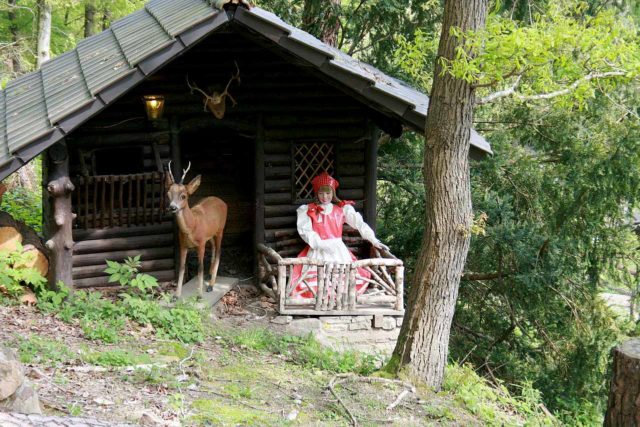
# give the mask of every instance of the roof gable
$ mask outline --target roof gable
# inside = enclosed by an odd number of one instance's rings
[[[4,178],[97,113],[143,80],[149,75],[181,54],[198,41],[233,20],[259,34],[312,65],[323,74],[348,88],[373,109],[392,116],[418,131],[424,128],[428,106],[428,97],[396,79],[367,64],[361,62],[286,23],[270,12],[257,8],[248,9],[238,8],[233,15],[213,8],[204,0],[151,0],[141,9],[115,22],[109,29],[79,42],[76,48],[45,63],[41,69],[11,81],[0,94],[0,180]],[[471,140],[472,150],[482,153],[491,153],[490,145],[473,130]]]

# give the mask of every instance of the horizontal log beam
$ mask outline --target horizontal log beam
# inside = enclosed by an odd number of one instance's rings
[[[74,255],[90,254],[95,253],[113,252],[121,250],[128,250],[149,248],[167,246],[172,246],[174,241],[173,237],[173,233],[169,234],[138,236],[120,237],[116,238],[100,239],[77,242],[74,246]]]
[[[87,229],[89,230],[75,229],[73,232],[74,241],[81,242],[79,241],[102,239],[108,239],[114,237],[144,236],[146,235],[172,233],[174,225],[173,221],[169,222],[162,222],[164,223],[143,226],[123,227],[116,227],[100,229]]]
[[[106,269],[106,265],[96,265],[92,266],[77,267],[72,270],[74,280],[76,279],[80,279],[105,276],[104,270]],[[174,269],[174,258],[170,259],[161,259],[142,262],[139,271],[144,273],[153,271]]]
[[[121,261],[129,257],[133,257],[140,255],[142,261],[166,258],[172,258],[174,255],[174,249],[172,245],[171,247],[152,248],[107,252],[93,254],[77,255],[73,257],[73,267],[78,267],[92,265],[98,265],[102,264],[106,266],[105,260]]]
[[[117,286],[117,283],[109,282],[108,280],[108,276],[101,277],[94,277],[82,279],[74,280],[74,284],[76,288],[110,287]],[[171,269],[172,270],[157,271],[153,271],[146,273],[155,277],[160,282],[167,282],[173,280],[175,277],[175,270]]]

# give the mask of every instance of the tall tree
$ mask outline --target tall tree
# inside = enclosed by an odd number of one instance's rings
[[[47,61],[50,57],[51,34],[52,12],[51,4],[49,0],[38,0],[38,25],[37,48],[37,62],[36,67],[40,68],[43,63]]]
[[[23,69],[20,52],[19,45],[20,42],[19,27],[17,20],[16,7],[16,0],[8,0],[8,12],[9,28],[11,35],[11,39],[12,45],[10,51],[10,57],[8,63],[10,69],[9,71],[14,74],[22,74],[25,70]]]
[[[94,0],[87,0],[85,4],[84,23],[84,38],[88,37],[96,33],[96,24],[95,20],[96,14],[96,5]]]
[[[447,360],[450,329],[454,313],[460,279],[469,247],[472,219],[469,168],[469,158],[470,137],[475,99],[475,89],[469,82],[443,72],[442,59],[453,60],[462,44],[459,38],[453,34],[452,27],[467,31],[476,31],[484,27],[487,13],[487,0],[446,0],[445,4],[442,29],[426,123],[423,171],[426,199],[425,229],[410,292],[405,318],[389,368],[396,371],[406,367],[410,376],[422,380],[428,385],[437,389],[441,387]],[[474,52],[469,50],[468,55],[473,56]]]
[[[332,46],[336,46],[338,42],[338,35],[340,28],[340,22],[339,17],[341,5],[341,0],[305,0],[302,15],[302,28],[306,31],[317,37],[325,43]]]

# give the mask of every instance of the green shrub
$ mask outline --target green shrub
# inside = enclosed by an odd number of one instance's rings
[[[24,223],[28,226],[32,228],[38,233],[42,233],[42,195],[40,190],[31,190],[20,187],[16,187],[4,193],[0,206],[0,210],[9,213],[15,219]]]
[[[0,251],[0,293],[5,293],[14,298],[18,297],[24,293],[24,285],[30,285],[37,290],[42,289],[46,283],[46,279],[34,268],[24,266],[31,261],[35,255],[33,252],[24,252],[22,245],[18,243],[15,251]]]
[[[181,340],[186,343],[201,342],[205,337],[205,329],[201,312],[191,302],[178,302],[171,308],[171,295],[161,295],[159,300],[154,293],[158,281],[150,275],[139,273],[140,256],[133,258],[128,258],[123,264],[107,260],[108,266],[106,270],[111,276],[111,280],[122,284],[123,290],[114,301],[105,297],[99,291],[77,291],[73,293],[62,283],[58,283],[57,290],[41,290],[38,303],[39,308],[44,311],[54,313],[64,322],[71,322],[75,319],[79,320],[86,338],[110,343],[117,342],[129,319],[142,326],[152,325],[159,336]]]

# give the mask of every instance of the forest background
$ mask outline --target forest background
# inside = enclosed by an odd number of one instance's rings
[[[640,293],[638,238],[634,216],[640,191],[640,115],[637,76],[640,67],[637,24],[640,17],[640,3],[635,0],[585,1],[508,0],[491,4],[480,62],[465,63],[463,54],[449,69],[463,78],[474,78],[482,71],[488,83],[479,85],[479,99],[518,85],[518,90],[476,107],[474,126],[492,145],[494,155],[472,164],[471,173],[475,219],[474,234],[460,290],[451,339],[450,360],[469,364],[493,382],[507,386],[514,393],[533,387],[541,392],[544,403],[557,417],[573,425],[600,423],[606,406],[611,348],[627,336],[636,335],[636,307]],[[443,6],[440,0],[262,0],[255,3],[320,38],[332,36],[338,48],[429,93],[440,31]],[[51,12],[51,57],[73,48],[80,39],[108,28],[111,22],[143,6],[141,0],[0,0],[0,85],[37,67],[39,24],[47,10]],[[423,234],[424,194],[421,171],[424,136],[407,132],[400,140],[382,139],[379,151],[379,235],[411,269]],[[5,197],[2,207],[38,228],[41,213],[37,161],[14,176],[14,187]],[[611,291],[630,296],[629,313],[616,313],[605,305],[600,294]],[[592,79],[585,77],[597,72],[613,73]],[[525,69],[524,79],[513,71]]]

